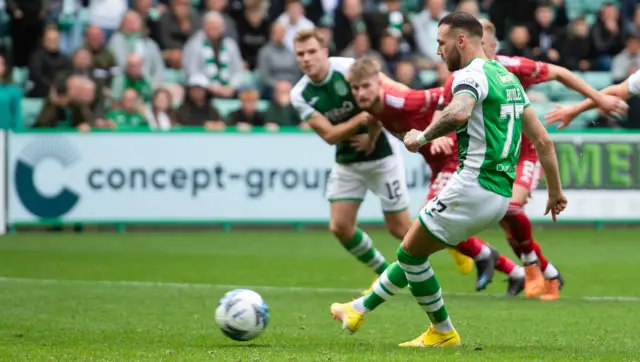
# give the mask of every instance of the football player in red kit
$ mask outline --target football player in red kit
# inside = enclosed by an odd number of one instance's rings
[[[559,296],[559,291],[564,283],[561,275],[543,254],[539,244],[533,240],[531,222],[523,211],[523,207],[531,193],[537,186],[541,173],[540,163],[532,143],[526,136],[522,135],[520,156],[518,161],[516,178],[513,188],[513,194],[508,212],[501,224],[506,233],[507,238],[514,252],[522,261],[525,267],[526,276],[525,283],[525,293],[530,297],[535,297],[539,295],[541,300],[556,300]],[[606,112],[624,112],[618,98],[602,94],[565,68],[546,63],[518,57],[495,56],[497,44],[494,25],[486,20],[481,20],[484,32],[483,41],[483,48],[488,58],[495,59],[518,78],[525,89],[532,85],[549,81],[556,80],[568,87],[592,99]],[[450,101],[452,96],[451,87],[455,74],[453,74],[445,84],[443,94],[439,103],[438,109],[443,109]],[[509,269],[499,263],[496,269],[508,273]],[[464,254],[473,257],[472,251],[469,247],[469,252]]]
[[[391,85],[382,85],[378,78],[380,66],[374,59],[363,58],[358,60],[350,67],[347,77],[356,101],[361,109],[370,113],[381,122],[385,129],[401,140],[404,138],[405,133],[413,129],[426,129],[432,118],[442,94],[443,88],[435,88],[427,90],[418,90],[404,89]],[[524,270],[512,261],[501,255],[493,248],[477,237],[471,237],[463,243],[462,254],[467,255],[473,254],[478,272],[478,277],[476,285],[477,290],[485,289],[491,280],[498,261],[510,269],[508,295],[516,295],[524,289]],[[458,159],[457,154],[453,152],[456,139],[455,133],[447,137],[439,139],[418,150],[432,170],[428,200],[436,196],[447,182],[449,178],[458,168]],[[371,134],[370,140],[375,140],[375,134],[381,130],[369,127]]]

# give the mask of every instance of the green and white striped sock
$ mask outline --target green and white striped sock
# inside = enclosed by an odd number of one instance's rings
[[[400,266],[398,262],[394,262],[383,272],[373,286],[373,290],[367,295],[353,302],[353,308],[360,313],[367,313],[391,298],[399,291],[408,285],[407,279],[404,271]]]
[[[441,332],[448,332],[454,329],[450,319],[442,297],[442,291],[433,269],[430,264],[427,257],[412,256],[400,247],[397,252],[399,264],[405,273],[412,293],[421,307],[428,315],[435,329]]]
[[[362,230],[357,227],[355,233],[347,243],[343,244],[344,248],[348,250],[352,254],[360,261],[372,269],[378,274],[382,274],[388,265],[383,255],[378,250],[374,248],[371,238]]]

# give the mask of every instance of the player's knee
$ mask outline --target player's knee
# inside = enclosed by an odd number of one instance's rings
[[[329,223],[329,228],[332,234],[337,237],[340,241],[345,242],[349,240],[353,235],[355,231],[355,225],[352,224],[343,220],[331,220],[330,225]]]
[[[400,217],[388,220],[387,225],[389,233],[397,239],[401,241],[403,240],[405,236],[408,232],[411,226],[411,221],[409,217]]]

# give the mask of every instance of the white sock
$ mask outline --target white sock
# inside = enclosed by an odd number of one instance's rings
[[[454,328],[452,323],[449,317],[444,321],[440,322],[434,324],[434,329],[440,332],[449,332],[453,330]]]
[[[522,262],[526,264],[530,264],[534,263],[538,261],[537,255],[536,255],[535,251],[533,251],[527,254],[523,253],[521,256],[521,258]]]
[[[508,277],[511,279],[521,279],[525,277],[525,275],[524,268],[518,265],[509,273]]]
[[[551,279],[557,278],[559,274],[558,270],[550,263],[548,263],[547,266],[543,272],[544,278],[548,280]]]
[[[361,297],[354,301],[353,301],[351,305],[353,309],[357,312],[364,314],[370,311],[369,310],[369,309],[364,306],[364,297]]]
[[[491,251],[489,247],[487,245],[483,245],[481,249],[481,252],[474,258],[476,261],[488,259],[491,255]]]

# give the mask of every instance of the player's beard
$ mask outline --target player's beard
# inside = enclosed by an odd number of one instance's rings
[[[456,46],[450,53],[447,57],[445,61],[448,69],[450,72],[454,72],[462,68],[461,59],[461,54],[458,48]]]

